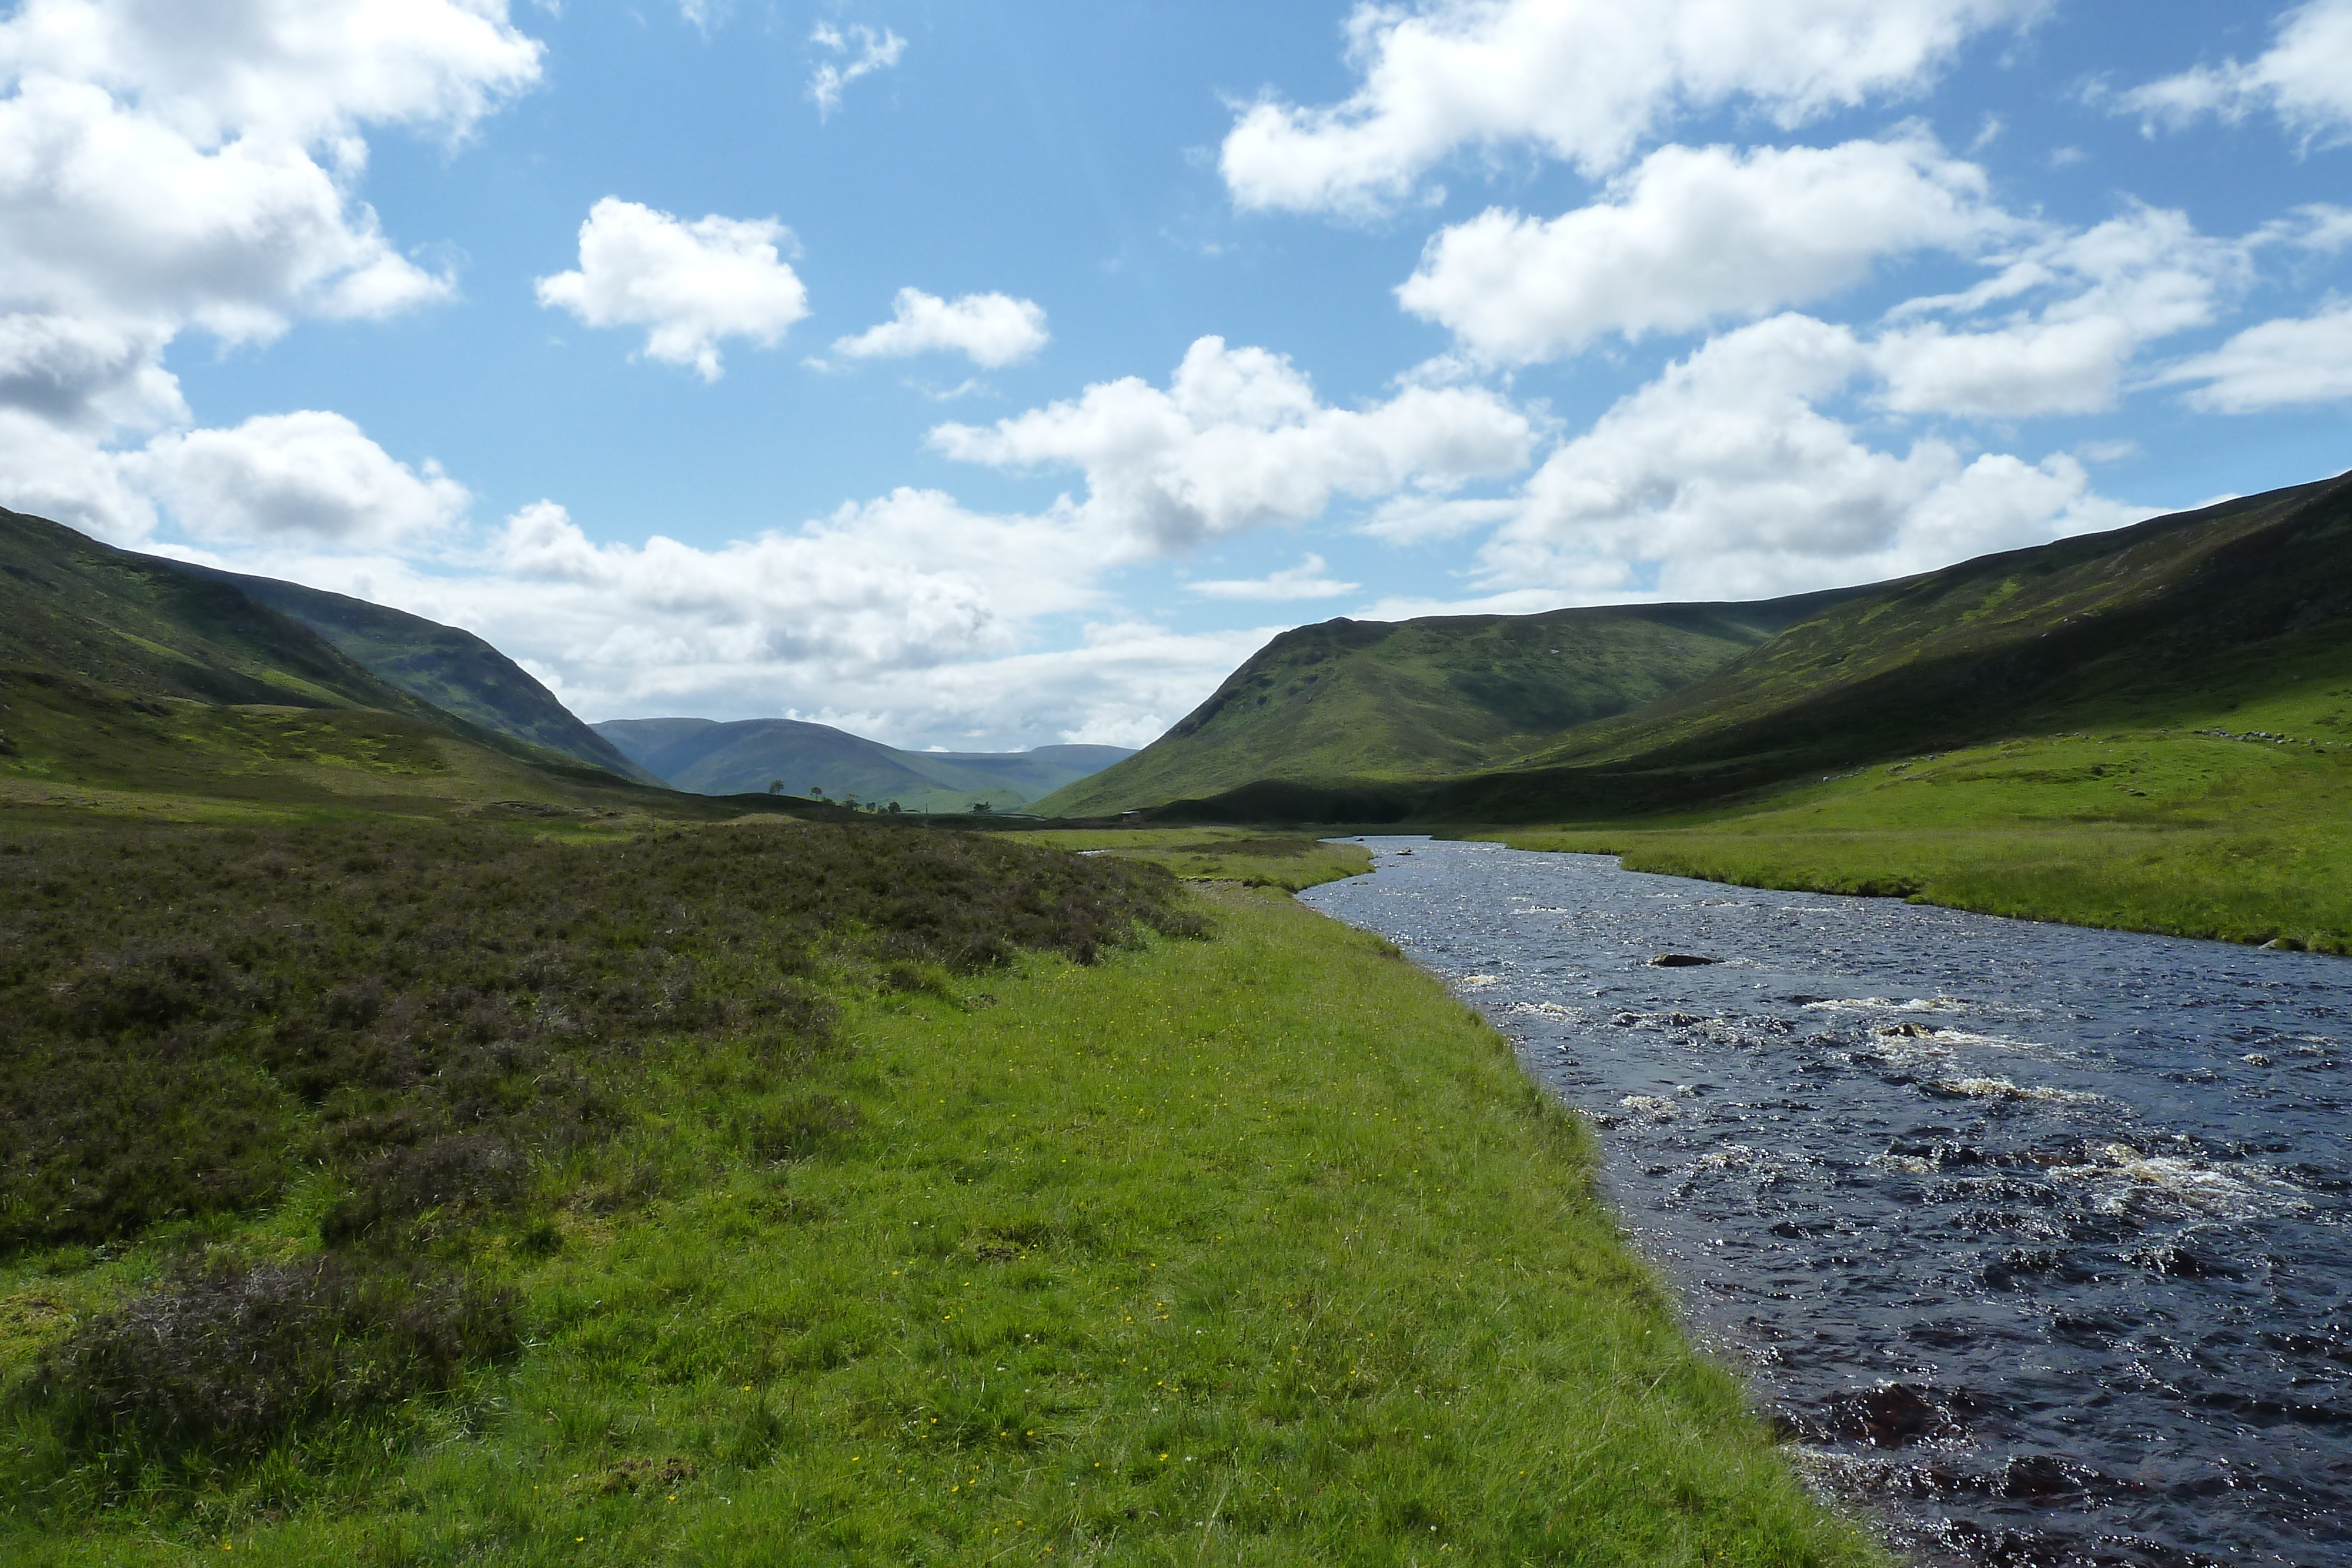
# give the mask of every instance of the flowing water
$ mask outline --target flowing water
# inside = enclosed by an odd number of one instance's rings
[[[1396,942],[1513,1037],[1532,1074],[1599,1126],[1611,1196],[1642,1246],[1675,1279],[1694,1331],[1750,1374],[1823,1484],[1869,1505],[1919,1562],[2004,1565],[2352,1564],[2352,960],[1996,919],[1901,903],[1742,889],[1622,871],[1612,859],[1374,837],[1375,873],[1309,890],[1305,901]],[[1717,961],[1657,966],[1662,955]]]

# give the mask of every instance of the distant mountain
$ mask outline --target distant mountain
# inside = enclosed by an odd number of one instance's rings
[[[162,563],[175,570],[229,587],[310,628],[372,674],[445,712],[529,744],[544,747],[640,782],[658,785],[665,781],[638,765],[567,709],[547,688],[497,649],[474,634],[385,606],[298,584],[175,561]]]
[[[1693,683],[1849,593],[1832,592],[1752,603],[1597,607],[1535,614],[1434,617],[1395,622],[1337,620],[1284,632],[1249,659],[1201,706],[1134,758],[1055,793],[1039,807],[1050,814],[1098,815],[1178,799],[1204,797],[1261,780],[1407,779],[1441,778],[1504,763],[1575,726],[1632,709]]]
[[[1433,741],[1405,760],[1368,747],[1362,765],[1345,770],[1323,731],[1295,718],[1286,748],[1217,723],[1219,698],[1129,764],[1040,804],[1064,815],[1165,803],[1171,818],[1345,821],[1594,820],[1703,804],[1862,763],[2016,736],[2194,722],[2306,678],[2352,679],[2352,476],[1995,555],[1865,588],[1774,604],[1797,612],[1776,633],[1636,707],[1569,725],[1489,764],[1430,778],[1461,752]],[[1252,689],[1280,642],[1238,671],[1219,697],[1302,703],[1300,683]],[[1461,727],[1478,697],[1459,686],[1427,732]],[[1508,645],[1526,645],[1539,617],[1519,617],[1494,632]],[[1177,800],[1156,779],[1219,785]],[[1764,606],[1704,607],[1735,625]],[[1145,774],[1160,751],[1183,766]]]
[[[1047,746],[1019,753],[906,752],[827,726],[772,718],[722,723],[697,717],[606,721],[592,727],[640,766],[680,789],[715,795],[761,791],[779,779],[786,793],[881,802],[896,800],[908,810],[962,811],[982,801],[993,810],[1012,810],[1129,757],[1126,748],[1095,746]]]

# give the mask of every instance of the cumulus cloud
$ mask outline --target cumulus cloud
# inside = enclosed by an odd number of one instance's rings
[[[539,501],[505,520],[467,572],[424,569],[404,552],[317,551],[285,535],[238,554],[236,565],[368,598],[471,630],[550,677],[573,709],[592,718],[688,712],[733,717],[793,711],[901,744],[1012,748],[1069,739],[1139,746],[1196,704],[1279,626],[1188,635],[1119,616],[1097,580],[1112,555],[1075,517],[977,514],[936,491],[901,490],[801,526],[706,549],[659,537],[634,544],[593,541],[559,503]],[[1060,646],[1037,647],[1049,623]]]
[[[1449,328],[1466,350],[1491,363],[1526,363],[1575,351],[1601,335],[1691,330],[1725,316],[1750,316],[1832,294],[1866,279],[1879,258],[1930,248],[1967,253],[2019,225],[1987,201],[1984,171],[1919,138],[1815,149],[1661,148],[1610,187],[1605,200],[1545,222],[1497,208],[1437,234],[1397,298],[1408,311]]]
[[[2111,97],[2117,111],[2140,115],[2151,130],[2159,123],[2180,127],[2210,114],[2230,123],[2267,110],[2288,129],[2310,140],[2334,143],[2352,132],[2352,0],[2310,0],[2285,12],[2277,22],[2273,46],[2251,63],[2230,59],[2218,66],[2201,66]]]
[[[891,319],[833,343],[834,352],[851,359],[905,357],[929,352],[961,352],[983,368],[1000,368],[1034,356],[1049,341],[1045,310],[1034,302],[997,293],[966,295],[951,302],[910,287],[898,290]]]
[[[723,339],[740,338],[771,348],[808,311],[806,288],[779,251],[792,243],[789,231],[773,219],[740,220],[713,214],[690,223],[635,203],[607,197],[597,202],[579,231],[579,269],[537,279],[536,293],[541,306],[565,309],[591,327],[643,326],[648,329],[644,353],[658,361],[692,367],[708,382],[723,374],[719,345]]]
[[[191,416],[163,357],[182,333],[201,330],[226,343],[268,340],[303,317],[379,318],[449,295],[453,282],[402,256],[354,193],[371,129],[397,124],[456,140],[540,76],[541,47],[509,24],[503,0],[227,0],[197,7],[128,0],[26,0],[0,22],[0,472],[12,479],[11,497],[122,539],[142,537],[154,515],[104,444],[123,434],[185,423]]]
[[[992,428],[946,423],[931,432],[932,445],[950,457],[1006,469],[1076,468],[1085,475],[1089,494],[1077,512],[1089,525],[1143,548],[1169,549],[1273,523],[1298,523],[1322,515],[1336,496],[1380,497],[1410,486],[1439,494],[1467,480],[1517,472],[1528,463],[1534,434],[1527,416],[1485,388],[1408,386],[1388,402],[1352,411],[1323,405],[1307,378],[1280,355],[1205,336],[1191,347],[1164,392],[1134,376],[1088,387],[1081,396],[997,422]]]
[[[2006,418],[2097,412],[2116,406],[2128,365],[2147,343],[2215,320],[2222,297],[2250,277],[2252,243],[2200,235],[2181,212],[2138,208],[2084,231],[2052,235],[1994,260],[1996,274],[1963,294],[1906,301],[1872,349],[1873,366],[1886,380],[1882,402],[1895,411]],[[1998,313],[2002,306],[2039,298],[2040,306]],[[1959,325],[1933,319],[1949,313]]]
[[[840,106],[848,83],[878,70],[894,67],[903,55],[907,40],[887,28],[879,32],[862,25],[845,29],[821,21],[811,33],[810,43],[843,57],[818,63],[808,84],[807,96],[819,109],[821,120],[828,119]]]
[[[1588,432],[1557,448],[1525,486],[1522,509],[1485,545],[1480,562],[1489,586],[1519,588],[1570,580],[1584,589],[1634,589],[1648,571],[1665,598],[1715,598],[1780,592],[1888,577],[1993,550],[2129,521],[2135,514],[2095,496],[2078,462],[2063,453],[2036,463],[1993,453],[1969,459],[1946,442],[1921,438],[1902,453],[1876,449],[1822,407],[1870,372],[1871,350],[1849,328],[1784,314],[1714,339],[1611,409]]]
[[[505,0],[225,0],[201,5],[160,4],[153,0],[25,0],[0,27],[0,72],[19,83],[64,82],[93,86],[202,149],[248,137],[289,146],[329,146],[340,162],[363,156],[364,148],[348,141],[365,126],[403,123],[460,138],[510,96],[537,83],[544,47],[509,25]]]
[[[163,435],[122,460],[121,468],[143,491],[160,499],[192,535],[216,539],[299,537],[321,545],[360,547],[411,546],[446,532],[463,516],[472,497],[430,460],[415,470],[392,458],[353,423],[337,413],[305,411],[250,419],[232,429],[203,429]]]
[[[124,391],[147,410],[172,403],[155,382],[163,348],[189,326],[230,341],[276,337],[299,315],[380,317],[448,294],[451,283],[400,256],[346,184],[364,161],[363,129],[386,122],[437,127],[454,137],[538,75],[540,47],[504,23],[501,7],[432,0],[397,6],[349,0],[297,7],[252,0],[199,8],[131,4],[129,0],[30,0],[0,30],[0,332],[19,343],[37,336],[51,349],[18,395],[71,423],[111,417]]]
[[[2192,407],[2228,413],[2258,413],[2278,408],[2340,402],[2352,397],[2352,301],[2334,299],[2308,317],[2271,319],[2240,332],[2214,350],[2181,361],[2156,378],[2160,384],[2200,383],[2186,398]]]
[[[1526,145],[1598,174],[1620,165],[1642,141],[1681,114],[1746,103],[1784,129],[1871,100],[1918,91],[1973,32],[2037,14],[2040,0],[1786,0],[1772,5],[1675,0],[1630,6],[1614,0],[1426,0],[1414,6],[1360,4],[1347,22],[1348,56],[1363,80],[1349,99],[1328,108],[1299,108],[1266,99],[1244,109],[1223,145],[1220,166],[1234,200],[1245,208],[1373,213],[1403,199],[1425,172],[1461,147],[1493,154]]]
[[[1308,553],[1297,566],[1278,570],[1263,579],[1191,581],[1184,585],[1189,591],[1210,598],[1277,602],[1339,597],[1356,591],[1360,584],[1326,577],[1327,564],[1320,555]]]

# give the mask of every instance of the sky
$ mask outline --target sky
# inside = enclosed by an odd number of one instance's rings
[[[22,0],[0,9],[0,502],[125,546],[345,591],[469,629],[511,654],[585,718],[799,716],[916,748],[1148,743],[1276,632],[1307,622],[1655,600],[1746,600],[1879,580],[2339,472],[2352,453],[2352,1],[2141,0],[1412,0],[1392,4],[995,0]]]

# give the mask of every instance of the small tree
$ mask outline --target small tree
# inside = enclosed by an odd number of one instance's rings
[[[825,793],[822,787],[817,785],[812,785],[809,791],[810,797],[821,800],[825,798]]]
[[[782,792],[784,787],[782,779],[772,779],[767,787],[767,793],[772,796],[777,796]]]
[[[887,810],[890,814],[900,814],[902,810],[900,803],[895,800],[887,803]]]
[[[990,802],[983,800],[973,802],[971,809],[973,813],[980,814],[988,814],[992,810]]]

